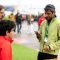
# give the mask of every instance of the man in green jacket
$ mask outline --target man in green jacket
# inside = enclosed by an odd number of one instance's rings
[[[40,43],[40,50],[38,54],[38,60],[57,60],[57,56],[59,52],[60,48],[60,27],[59,23],[60,25],[59,21],[56,16],[55,11],[55,6],[51,4],[50,4],[46,5],[46,7],[44,8],[45,12],[45,16],[46,20],[44,20],[40,26],[39,31],[39,33],[36,33],[38,39]],[[43,55],[42,56],[42,54],[43,54]]]

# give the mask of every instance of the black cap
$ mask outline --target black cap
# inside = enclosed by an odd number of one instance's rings
[[[55,12],[55,6],[51,4],[47,4],[49,5],[46,5],[45,9],[44,7],[45,11],[51,10],[49,11]]]

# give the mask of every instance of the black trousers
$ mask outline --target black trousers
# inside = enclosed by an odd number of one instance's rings
[[[40,60],[51,59],[57,58],[57,55],[50,54],[46,53],[39,52],[38,55],[37,60]]]
[[[21,23],[16,23],[17,31],[19,33],[21,29],[22,26]]]

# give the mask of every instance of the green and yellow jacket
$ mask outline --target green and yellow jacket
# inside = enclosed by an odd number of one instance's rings
[[[57,18],[53,18],[50,23],[48,29],[48,38],[47,43],[44,42],[45,38],[46,28],[47,24],[47,20],[44,20],[40,26],[39,31],[39,32],[41,35],[40,39],[39,37],[40,47],[40,52],[43,52],[51,54],[58,54],[60,49],[60,23],[58,19]],[[46,45],[47,44],[50,48],[50,50],[48,52],[43,50],[43,49]]]

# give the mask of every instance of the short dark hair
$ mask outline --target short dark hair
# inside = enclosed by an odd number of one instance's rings
[[[5,36],[6,35],[6,31],[8,31],[10,34],[11,30],[12,29],[15,27],[15,23],[13,21],[7,20],[3,20],[1,21],[0,22],[0,36]]]
[[[49,4],[47,5],[46,6],[44,9],[46,11],[50,10],[51,12],[55,12],[55,6],[51,4]]]

